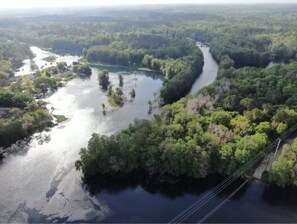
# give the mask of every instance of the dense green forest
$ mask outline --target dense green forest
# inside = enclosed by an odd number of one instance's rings
[[[146,9],[105,10],[95,9],[86,16],[82,12],[75,15],[52,15],[34,16],[18,19],[2,19],[1,24],[1,38],[12,40],[16,39],[28,43],[32,43],[62,51],[82,52],[82,50],[95,46],[107,46],[120,39],[120,44],[129,42],[130,33],[146,34],[139,36],[138,40],[132,40],[131,48],[140,49],[140,46],[145,45],[144,49],[151,49],[155,43],[162,44],[162,37],[157,43],[155,35],[164,35],[169,38],[182,39],[187,37],[204,42],[208,42],[216,59],[220,60],[221,56],[227,54],[231,55],[237,66],[248,65],[258,65],[267,63],[267,55],[274,60],[289,60],[296,57],[296,5],[269,5],[264,7],[244,6],[189,6],[176,7],[172,6]],[[253,58],[253,57],[261,59],[261,63]]]
[[[197,178],[206,176],[215,172],[228,174],[237,169],[263,149],[277,136],[286,130],[297,121],[296,83],[297,62],[286,65],[278,65],[269,69],[253,68],[230,69],[219,76],[217,81],[196,95],[184,98],[173,104],[165,106],[160,115],[155,115],[151,121],[137,121],[128,128],[116,135],[110,137],[94,134],[90,140],[87,148],[81,150],[81,159],[75,165],[82,170],[86,179],[96,176],[105,175],[123,176],[140,169],[152,175],[162,175],[169,174],[175,176],[184,175]]]
[[[288,5],[274,6],[269,6],[257,8],[250,6],[202,6],[196,7],[186,6],[180,7],[170,6],[162,8],[114,10],[94,9],[87,12],[82,11],[76,15],[46,15],[12,20],[8,19],[2,21],[3,25],[0,29],[0,33],[3,39],[16,40],[28,43],[32,43],[45,47],[49,47],[57,51],[80,53],[90,62],[102,62],[129,66],[144,67],[163,73],[165,80],[161,92],[161,105],[174,102],[187,94],[191,88],[191,84],[201,71],[203,60],[200,52],[188,38],[209,44],[211,52],[216,60],[223,64],[230,63],[236,68],[247,66],[264,67],[271,61],[281,61],[288,62],[296,59],[297,49],[296,45],[297,31],[295,6]]]

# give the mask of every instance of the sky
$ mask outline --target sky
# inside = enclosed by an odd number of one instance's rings
[[[42,8],[57,7],[61,7],[92,6],[98,6],[129,5],[152,4],[238,4],[271,3],[296,3],[297,5],[297,0],[0,0],[0,8],[4,9],[5,8]]]

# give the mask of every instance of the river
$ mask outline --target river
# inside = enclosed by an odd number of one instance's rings
[[[129,92],[131,88],[136,88],[136,99],[132,102],[127,102],[124,107],[118,110],[108,111],[106,116],[102,116],[101,104],[106,102],[106,97],[99,88],[96,75],[98,69],[92,68],[93,73],[90,79],[76,79],[71,81],[64,87],[48,98],[47,102],[55,108],[54,113],[66,115],[69,119],[65,122],[53,128],[48,132],[39,133],[29,144],[29,149],[24,152],[11,154],[0,163],[0,222],[167,222],[197,200],[222,180],[218,177],[211,177],[200,180],[187,179],[175,184],[157,183],[144,177],[140,180],[131,179],[124,181],[115,182],[111,185],[107,186],[94,195],[90,195],[89,191],[82,185],[81,173],[74,169],[74,163],[79,157],[78,153],[81,147],[85,147],[92,133],[96,132],[109,135],[117,132],[130,124],[136,118],[149,118],[147,102],[154,99],[154,94],[162,86],[162,81],[159,76],[145,74],[138,72],[131,74],[131,71],[110,70],[110,78],[113,84],[117,85],[119,72],[124,73],[124,93]],[[206,221],[213,222],[296,222],[297,215],[296,190],[284,191],[272,189],[267,189],[263,183],[254,180]],[[195,92],[215,79],[217,66],[210,54],[207,46],[202,48],[205,59],[203,73],[197,80],[191,92]],[[226,195],[222,194],[217,196],[210,202],[210,206],[215,206],[224,199]],[[187,221],[197,222],[200,217],[194,216]],[[207,71],[211,71],[211,77],[207,76]]]
[[[71,65],[73,61],[74,62],[79,60],[81,58],[78,56],[68,55],[64,55],[62,56],[52,52],[45,50],[42,49],[35,46],[31,46],[30,49],[33,53],[35,58],[31,59],[33,60],[27,59],[23,61],[23,66],[19,68],[17,72],[15,72],[15,76],[21,76],[27,74],[31,74],[35,71],[32,71],[31,66],[32,64],[36,65],[39,69],[43,68],[47,68],[60,62],[64,62],[68,65]],[[53,61],[48,63],[45,59],[48,57],[52,57]]]
[[[190,94],[193,94],[197,92],[202,88],[206,86],[211,84],[216,79],[218,70],[218,65],[214,59],[213,58],[208,47],[204,45],[200,42],[197,42],[197,45],[201,50],[203,54],[204,59],[204,63],[203,70],[199,77],[196,80],[191,89]]]

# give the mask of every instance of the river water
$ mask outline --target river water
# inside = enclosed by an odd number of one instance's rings
[[[222,180],[218,177],[211,177],[201,180],[187,179],[175,184],[157,183],[144,177],[136,180],[132,178],[124,181],[115,182],[101,189],[95,195],[91,195],[82,184],[81,173],[74,169],[74,163],[79,157],[78,153],[81,147],[85,147],[92,133],[97,133],[110,135],[126,127],[136,118],[149,118],[147,102],[154,99],[154,95],[162,85],[162,81],[159,76],[128,71],[110,70],[110,78],[113,84],[117,85],[119,72],[124,74],[124,90],[126,94],[134,87],[136,91],[136,99],[132,102],[127,102],[123,108],[113,111],[109,110],[106,116],[102,116],[101,105],[107,101],[105,94],[98,88],[97,75],[98,69],[93,68],[93,73],[90,79],[76,79],[69,82],[66,87],[62,88],[46,100],[55,108],[54,113],[66,115],[69,119],[65,122],[53,128],[48,132],[39,133],[30,143],[30,147],[25,153],[9,155],[0,165],[0,222],[162,222],[167,222],[201,197]],[[297,194],[295,190],[282,191],[273,189],[267,189],[263,183],[258,181],[253,181],[241,191],[232,199],[206,220],[210,222],[297,222],[297,204],[295,200]],[[207,47],[203,47],[205,62],[203,73],[193,87],[192,92],[196,91],[215,79],[217,66],[211,56]],[[213,208],[225,198],[227,193],[215,197],[209,204],[209,209]],[[202,216],[198,214],[187,221],[197,222]],[[207,76],[207,71],[211,71],[210,77]]]
[[[211,84],[216,79],[218,70],[218,65],[214,59],[213,58],[209,50],[209,47],[206,46],[199,42],[197,42],[197,45],[201,50],[203,54],[204,60],[204,65],[203,70],[201,74],[194,83],[190,92],[190,94],[194,94],[204,87]]]
[[[59,62],[66,62],[67,66],[73,64],[71,63],[77,61],[81,58],[79,56],[67,55],[62,56],[52,52],[44,50],[40,48],[33,46],[29,48],[33,53],[35,58],[31,59],[33,60],[27,59],[23,61],[23,66],[19,68],[17,72],[15,72],[15,76],[20,76],[28,74],[32,74],[34,71],[31,70],[31,65],[34,64],[40,69],[43,68],[47,68],[52,66]],[[48,57],[53,57],[54,61],[50,63],[43,59],[47,58]]]

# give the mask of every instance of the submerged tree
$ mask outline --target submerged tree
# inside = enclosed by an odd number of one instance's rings
[[[104,116],[106,113],[106,107],[104,103],[102,103],[102,110]]]
[[[123,77],[122,74],[120,74],[118,75],[119,79],[119,86],[122,87],[123,87],[124,83]]]
[[[104,91],[106,91],[110,83],[109,80],[109,74],[107,70],[102,70],[104,71],[100,71],[98,75],[98,78],[99,84]]]
[[[133,88],[130,93],[131,100],[132,100],[136,97],[136,93],[134,88]]]
[[[111,96],[113,92],[112,85],[109,85],[108,87],[107,96],[110,97]]]
[[[148,107],[149,107],[148,113],[151,114],[152,113],[153,105],[152,107],[152,103],[149,99],[148,103]]]

